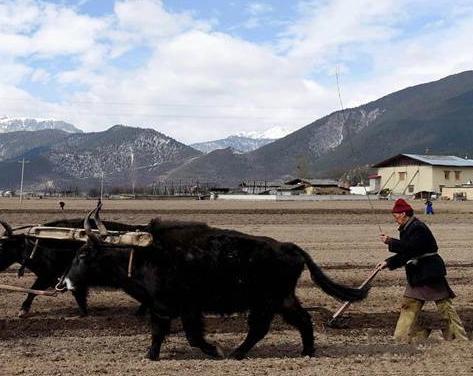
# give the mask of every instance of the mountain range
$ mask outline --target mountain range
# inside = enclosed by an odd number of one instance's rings
[[[26,151],[21,147],[15,148],[11,141],[12,137],[24,138],[26,132],[14,132],[0,135],[0,148],[8,158],[0,162],[0,188],[17,187],[20,176],[18,161],[24,157],[28,162],[25,175],[25,186],[35,189],[86,187],[96,186],[103,172],[106,183],[110,185],[129,186],[133,183],[144,185],[154,182],[155,178],[195,157],[201,156],[200,152],[152,129],[135,128],[117,125],[105,131],[101,132],[67,134],[60,130],[36,131],[28,133],[29,139],[34,141]],[[49,137],[51,142],[43,141]]]
[[[473,71],[466,71],[440,80],[407,88],[358,107],[337,111],[314,122],[282,138],[243,155],[236,154],[230,148],[224,152],[214,151],[219,155],[214,157],[211,152],[204,158],[197,159],[179,168],[169,175],[169,179],[178,179],[184,176],[191,177],[202,176],[203,171],[209,171],[212,177],[218,170],[219,180],[233,184],[244,179],[267,180],[292,176],[326,177],[337,178],[352,167],[370,165],[399,153],[414,153],[423,154],[427,150],[434,154],[473,155]],[[231,170],[223,166],[232,166]]]
[[[153,130],[120,126],[115,126],[103,132],[77,134],[68,134],[60,130],[50,130],[50,135],[36,131],[29,138],[22,132],[0,134],[0,177],[0,189],[13,185],[18,185],[19,177],[18,159],[25,157],[30,161],[28,168],[30,175],[25,174],[26,181],[32,187],[73,185],[84,186],[97,184],[97,176],[104,172],[110,184],[130,184],[131,179],[138,184],[148,184],[156,180],[193,180],[216,182],[220,184],[234,186],[243,180],[270,180],[288,177],[324,177],[337,178],[352,167],[370,165],[399,153],[424,154],[427,148],[432,154],[473,155],[473,71],[466,71],[440,80],[407,88],[385,96],[377,100],[357,107],[335,112],[315,121],[300,129],[283,137],[251,151],[243,152],[233,146],[204,153]],[[15,141],[15,137],[27,139],[26,143]]]
[[[52,119],[45,119],[23,118],[9,118],[5,116],[0,117],[0,133],[3,133],[19,131],[35,131],[47,129],[55,129],[64,131],[70,133],[82,133],[82,131],[71,124],[66,122]]]

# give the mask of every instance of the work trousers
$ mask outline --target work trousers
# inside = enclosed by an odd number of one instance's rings
[[[394,334],[394,338],[401,341],[413,342],[427,338],[430,333],[430,329],[421,328],[418,324],[418,316],[421,311],[425,301],[406,297],[403,297],[401,310]],[[468,340],[468,338],[460,318],[459,317],[453,306],[451,298],[434,301],[441,318],[445,321],[447,325],[446,329],[442,329],[443,335],[446,340],[451,340],[455,339],[464,340]]]

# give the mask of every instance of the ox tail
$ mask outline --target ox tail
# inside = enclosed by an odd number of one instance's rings
[[[369,286],[362,288],[353,288],[339,284],[330,279],[314,261],[309,254],[300,248],[297,247],[307,266],[310,272],[312,281],[316,284],[327,294],[338,299],[351,302],[363,300],[367,295],[369,290]]]

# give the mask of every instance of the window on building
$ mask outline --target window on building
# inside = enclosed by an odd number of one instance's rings
[[[414,191],[414,185],[409,185],[408,187],[408,191],[409,193],[413,193]]]
[[[443,189],[445,186],[446,185],[439,185],[439,189],[440,193],[441,193]]]
[[[401,172],[397,173],[399,174],[399,180],[402,181],[406,180],[406,177],[407,173],[405,172]]]
[[[455,180],[460,180],[461,178],[461,171],[455,171]]]
[[[444,173],[445,180],[449,180],[450,175],[450,171],[445,170]]]

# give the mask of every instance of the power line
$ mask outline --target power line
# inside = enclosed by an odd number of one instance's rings
[[[201,108],[230,108],[242,110],[254,109],[259,110],[272,110],[270,111],[278,110],[282,111],[289,110],[300,110],[307,109],[307,106],[292,106],[288,107],[270,106],[237,106],[233,104],[204,104],[182,103],[145,103],[122,101],[84,101],[86,100],[76,101],[73,100],[61,103],[51,103],[54,104],[66,105],[71,104],[84,104],[88,105],[92,104],[101,105],[118,105],[123,106],[123,105],[147,107],[178,107]],[[28,102],[36,102],[37,100],[30,98],[14,98],[0,97],[0,101],[21,102],[21,103]]]
[[[343,104],[340,87],[339,78],[339,68],[337,64],[336,71],[336,78],[338,95],[340,103],[341,109],[341,113],[343,124],[345,126],[347,119],[345,116],[345,110]],[[355,151],[352,139],[350,128],[348,124],[346,126],[349,143],[352,155],[356,158],[357,154]],[[372,212],[375,213],[375,209],[367,190],[365,184],[362,182],[366,197],[367,197]],[[378,220],[377,223],[380,233],[384,233]]]
[[[233,116],[229,115],[200,115],[168,114],[156,114],[133,112],[121,112],[99,113],[91,113],[90,109],[85,111],[74,110],[74,115],[88,115],[94,117],[114,117],[127,116],[151,118],[189,119],[198,119],[243,120],[263,120],[282,121],[277,119],[277,116],[243,116],[237,115]],[[310,121],[320,115],[308,115],[305,117],[293,117],[281,119],[286,122],[291,121],[303,121],[305,122]],[[64,117],[69,111],[61,111],[59,112],[48,112],[48,116],[55,117]]]
[[[245,119],[260,120],[266,120],[264,119],[274,120],[276,116],[245,116],[215,115],[194,115],[172,114],[153,114],[130,112],[132,113],[95,113],[91,114],[90,110],[88,111],[79,111],[75,110],[73,114],[87,114],[93,116],[99,117],[124,116],[145,117],[150,118],[172,118],[180,119],[178,118],[195,119],[219,119],[228,120],[232,119],[239,120]],[[297,118],[293,117],[289,118],[284,118],[283,121],[309,121],[308,119],[315,119],[319,115],[307,115],[307,117],[303,117]]]
[[[306,116],[299,115],[286,118],[285,116],[284,121],[309,121],[318,117],[321,114],[313,114],[313,109],[306,106],[293,106],[289,107],[240,105],[177,103],[144,103],[120,101],[101,102],[91,101],[69,101],[62,103],[51,103],[51,105],[60,105],[64,106],[73,105],[88,105],[86,109],[74,109],[74,114],[81,115],[88,115],[96,117],[111,117],[128,116],[152,118],[198,119],[235,120],[275,120],[278,116],[282,116],[281,112],[306,110],[307,114]],[[130,111],[106,111],[90,112],[94,105],[98,106],[114,105],[146,108],[146,107],[175,109],[179,109],[179,113],[170,113]],[[217,114],[186,114],[182,113],[182,108],[195,109],[227,109],[226,114],[219,115]],[[0,97],[0,100],[4,102],[15,102],[26,103],[24,102],[37,103],[32,99],[24,98],[20,99]],[[55,116],[62,117],[70,111],[63,109],[49,111],[50,116],[57,115]],[[256,114],[253,116],[249,114],[252,112],[263,112],[267,111],[278,112],[271,117],[269,114],[261,115]],[[232,116],[232,111],[239,113]],[[244,115],[239,114],[244,113]]]

